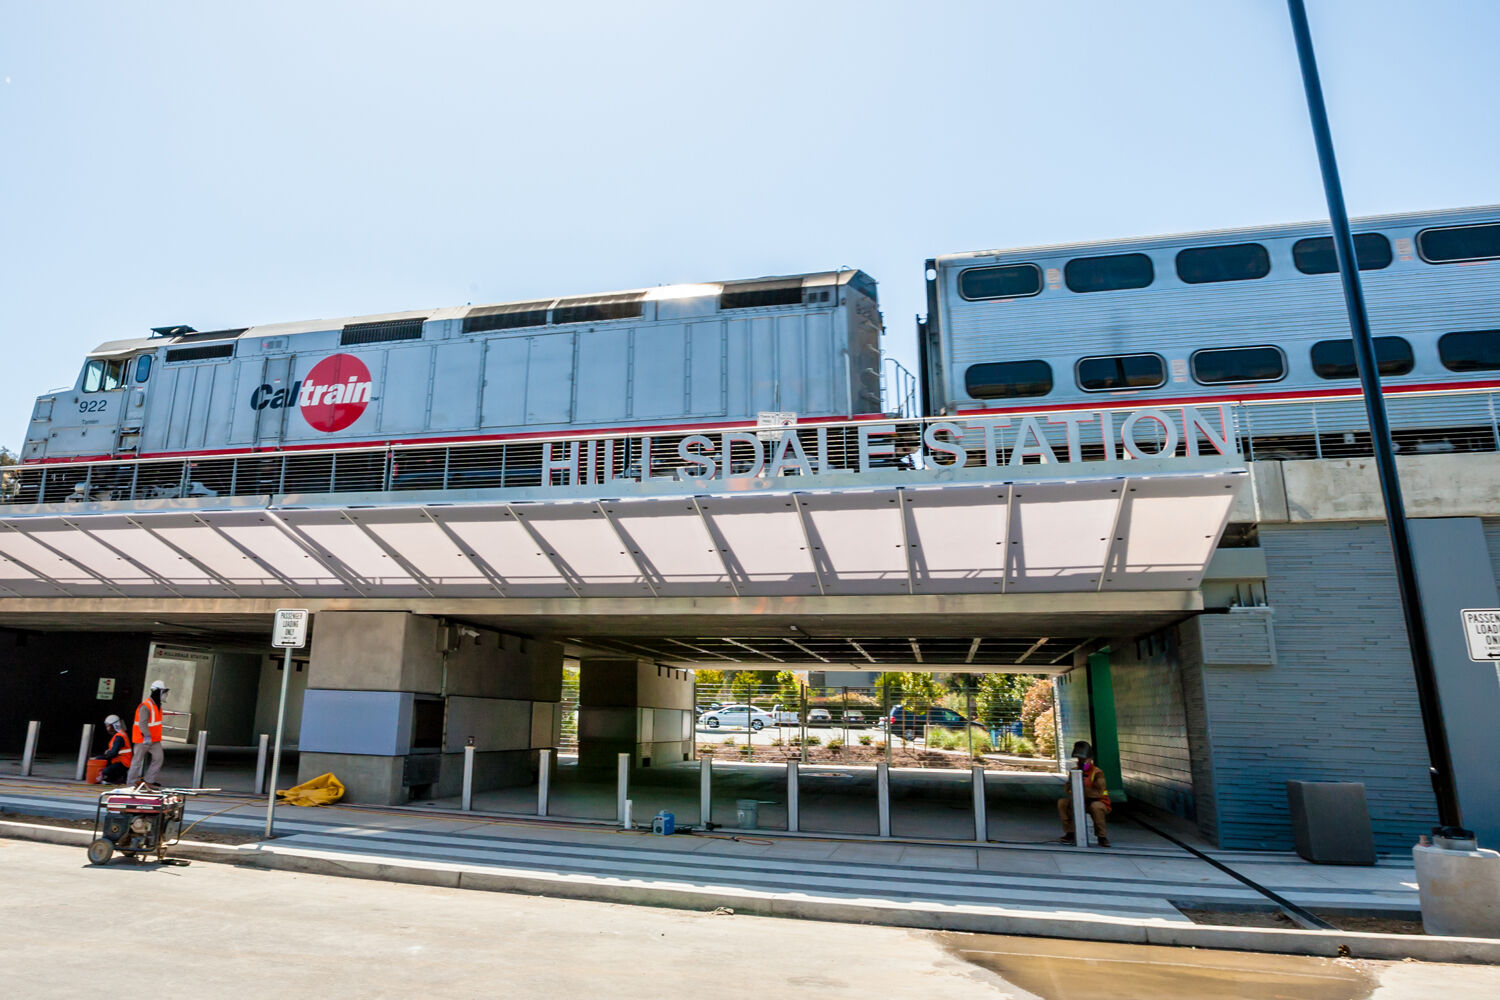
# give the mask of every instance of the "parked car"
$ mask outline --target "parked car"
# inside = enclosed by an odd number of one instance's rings
[[[829,710],[822,708],[814,708],[809,710],[808,715],[808,724],[825,723],[830,723],[832,720],[832,716]]]
[[[843,714],[843,719],[845,723],[859,725],[864,725],[866,721],[864,714],[858,710],[846,710]]]
[[[910,710],[901,705],[892,709],[885,723],[888,731],[899,735],[908,740],[920,737],[928,727],[937,727],[953,730],[962,730],[968,727],[987,733],[984,727],[973,721],[950,709],[939,707],[933,707],[924,712]]]
[[[774,726],[780,724],[776,716],[769,712],[743,704],[725,706],[703,714],[699,720],[699,724],[713,730],[725,726],[747,727],[753,731],[758,731],[767,726]]]

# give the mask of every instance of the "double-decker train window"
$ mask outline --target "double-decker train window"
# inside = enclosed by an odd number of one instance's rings
[[[1500,329],[1448,333],[1439,338],[1438,345],[1439,358],[1445,367],[1456,372],[1500,370]]]
[[[1301,273],[1311,275],[1337,273],[1338,266],[1332,237],[1298,239],[1292,247],[1294,264]],[[1388,267],[1393,258],[1390,242],[1384,235],[1377,233],[1362,233],[1353,237],[1358,270],[1376,270]]]
[[[1310,352],[1311,363],[1315,374],[1325,379],[1355,378],[1358,374],[1354,356],[1352,340],[1341,339],[1321,341],[1313,345]],[[1385,336],[1373,338],[1378,370],[1381,375],[1404,375],[1410,373],[1414,366],[1414,354],[1410,343],[1401,337]]]
[[[1206,349],[1195,352],[1190,360],[1194,378],[1201,384],[1277,381],[1286,375],[1286,360],[1279,349],[1270,346],[1257,346],[1223,349]]]
[[[1443,263],[1473,261],[1500,258],[1500,223],[1426,229],[1419,232],[1416,239],[1418,251],[1423,259],[1430,263]]]
[[[1053,389],[1053,378],[1050,364],[1040,360],[982,363],[969,366],[965,373],[965,390],[971,398],[986,399],[1040,396],[1048,394]]]
[[[1132,289],[1148,287],[1154,279],[1154,269],[1151,259],[1143,253],[1075,258],[1067,262],[1064,268],[1065,283],[1071,291],[1081,293]]]
[[[1076,371],[1079,387],[1087,391],[1158,388],[1166,383],[1166,363],[1160,355],[1149,353],[1085,358],[1077,362]]]
[[[1263,245],[1256,242],[1208,247],[1191,248],[1180,251],[1176,258],[1176,267],[1179,278],[1186,283],[1207,283],[1257,279],[1265,277],[1270,271],[1269,254]]]
[[[1041,291],[1042,281],[1041,270],[1034,264],[974,267],[962,270],[958,277],[958,288],[961,296],[968,300],[1004,299],[1036,295]]]

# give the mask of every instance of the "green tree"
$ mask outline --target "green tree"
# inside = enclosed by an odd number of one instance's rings
[[[715,700],[721,694],[725,685],[725,675],[723,671],[711,669],[699,669],[694,672],[699,699]]]
[[[777,686],[775,695],[777,702],[781,704],[784,710],[791,711],[797,710],[801,699],[800,682],[795,673],[786,669],[775,674],[775,681]]]
[[[901,703],[907,709],[916,712],[923,712],[930,708],[944,693],[943,687],[930,672],[904,672],[899,675],[902,694]]]
[[[768,671],[738,671],[730,681],[730,693],[733,700],[737,703],[752,703],[752,699],[773,682],[774,674]]]
[[[1036,685],[1037,678],[1030,675],[998,673],[986,673],[979,682],[976,698],[977,719],[987,726],[995,726],[1012,721],[1021,715],[1024,697],[1028,691]]]

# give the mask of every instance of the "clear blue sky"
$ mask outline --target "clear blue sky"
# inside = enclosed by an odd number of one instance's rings
[[[87,349],[167,323],[217,327],[854,266],[878,278],[891,350],[912,364],[912,315],[922,309],[921,262],[934,253],[1301,220],[1325,215],[1285,7],[1277,0],[1228,2],[722,3],[40,3],[0,0],[0,324],[12,389],[0,402],[0,443],[19,446],[34,395],[73,380]],[[1309,0],[1349,206],[1359,214],[1500,202],[1500,3]]]

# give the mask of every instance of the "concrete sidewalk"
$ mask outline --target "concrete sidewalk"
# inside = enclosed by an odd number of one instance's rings
[[[184,855],[331,874],[693,908],[733,907],[736,911],[942,929],[1334,954],[1340,943],[1366,957],[1420,957],[1500,961],[1500,941],[1443,946],[1458,939],[1194,925],[1178,906],[1211,910],[1265,909],[1266,898],[1185,850],[1154,836],[1111,850],[1034,845],[988,845],[819,837],[730,830],[664,837],[573,823],[436,812],[424,807],[387,808],[336,806],[309,810],[283,806],[277,811],[277,838],[235,846],[195,845]],[[1418,904],[1411,866],[1388,861],[1371,868],[1318,867],[1286,854],[1219,853],[1216,858],[1301,906],[1324,913],[1415,914]],[[0,778],[0,812],[75,818],[92,818],[98,788],[57,781]],[[206,829],[258,837],[264,825],[264,800],[212,794],[193,799],[186,816]],[[82,833],[62,841],[85,843]]]

